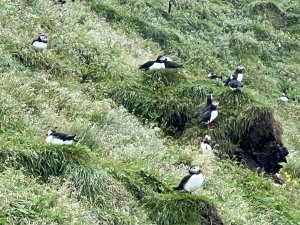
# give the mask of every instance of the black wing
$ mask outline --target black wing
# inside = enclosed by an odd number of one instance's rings
[[[171,61],[165,61],[164,64],[165,62],[165,67],[168,68],[183,68],[183,65],[181,65]]]
[[[243,87],[243,84],[240,82],[236,80],[231,80],[228,84],[229,87],[234,88],[238,88]]]
[[[68,140],[74,140],[74,139],[76,135],[68,135],[63,133],[57,132],[55,133],[53,133],[52,136],[56,137],[65,141]]]
[[[139,66],[139,69],[145,69],[146,70],[156,62],[154,61],[149,61]]]
[[[207,111],[203,111],[200,116],[200,122],[208,122],[210,120],[211,114],[211,110],[205,110]]]
[[[173,190],[175,190],[179,191],[184,189],[184,186],[188,180],[189,180],[192,175],[193,174],[188,174],[190,175],[187,175],[183,178],[178,186],[173,188]]]
[[[224,86],[228,86],[230,81],[231,81],[231,77],[229,76],[224,82]]]

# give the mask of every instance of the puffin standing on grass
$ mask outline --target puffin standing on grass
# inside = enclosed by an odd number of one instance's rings
[[[281,97],[279,99],[284,102],[287,102],[289,99],[287,92],[287,90],[285,90],[281,93]]]
[[[32,45],[33,49],[37,52],[43,52],[47,47],[48,37],[45,35],[40,35],[37,39],[33,40]]]
[[[229,86],[231,90],[236,91],[242,91],[243,89],[244,84],[237,79],[237,75],[233,75],[232,78],[232,80],[228,82],[228,86]]]
[[[212,151],[211,142],[211,136],[209,135],[205,135],[204,139],[202,140],[200,144],[200,148],[203,153],[207,153]]]
[[[204,177],[202,173],[203,172],[203,168],[200,166],[194,165],[190,167],[189,171],[189,175],[188,175],[183,178],[178,186],[172,189],[180,192],[186,192],[190,194],[200,188],[204,181]]]
[[[212,101],[212,94],[208,94],[210,95],[207,95],[207,103],[205,107],[200,115],[200,122],[202,122],[208,125],[208,129],[214,128],[215,127],[210,124],[217,118],[218,114],[219,102],[217,101]]]
[[[78,142],[75,138],[76,135],[70,135],[63,133],[58,132],[55,130],[53,129],[49,129],[46,135],[46,143],[50,144],[61,145],[70,145],[74,144]]]
[[[171,58],[164,56],[160,55],[160,57],[159,55],[155,61],[149,61],[139,66],[139,69],[148,70],[158,69],[175,68],[183,68],[183,66],[176,63],[171,60]]]
[[[224,82],[224,85],[227,86],[228,86],[228,83],[232,80],[234,75],[236,75],[238,81],[241,82],[243,79],[244,74],[243,76],[243,74],[245,70],[245,67],[243,65],[239,65],[233,74],[228,77]]]

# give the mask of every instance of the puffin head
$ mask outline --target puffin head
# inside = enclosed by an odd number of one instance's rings
[[[159,55],[156,60],[156,62],[163,63],[165,60],[166,62],[166,57],[161,55]]]
[[[45,35],[40,35],[39,38],[40,41],[46,43],[48,42],[48,37]]]
[[[171,62],[173,60],[169,57],[165,56],[165,61]]]
[[[219,102],[217,101],[213,101],[212,104],[213,107],[218,108],[219,108]]]
[[[192,165],[189,170],[189,173],[192,174],[201,174],[199,173],[203,172],[203,170],[202,166],[194,165]]]
[[[237,71],[241,73],[243,73],[245,71],[245,67],[243,65],[239,65],[237,68]]]
[[[209,72],[211,73],[208,73],[207,77],[210,78],[214,76],[215,76],[217,75],[213,72]]]
[[[211,136],[209,135],[205,135],[204,140],[211,141]]]
[[[55,131],[56,127],[55,126],[55,129],[49,129],[46,135],[46,136],[50,136],[51,135],[54,133],[56,133],[56,129]]]

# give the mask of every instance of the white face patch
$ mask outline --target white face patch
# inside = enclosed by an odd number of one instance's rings
[[[44,35],[41,35],[40,38],[41,40],[47,42],[48,41],[48,37]]]
[[[198,173],[200,171],[200,167],[198,166],[195,166],[191,167],[189,171],[192,173]]]
[[[52,134],[53,132],[50,130],[48,130],[47,134],[48,136]]]
[[[205,139],[208,139],[206,140],[211,141],[211,136],[209,135],[205,135]]]
[[[219,102],[218,101],[214,101],[213,100],[212,105],[217,106],[219,105]]]
[[[242,65],[240,65],[236,68],[240,70],[245,70],[245,67]]]
[[[166,59],[166,57],[164,56],[162,56],[160,57],[159,58],[160,61],[165,61]]]

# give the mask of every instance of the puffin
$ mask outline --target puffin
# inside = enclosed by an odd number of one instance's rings
[[[207,97],[207,101],[206,105],[200,114],[200,116],[199,121],[208,125],[208,129],[215,127],[210,124],[217,118],[218,114],[219,102],[217,101],[212,101],[212,94],[208,94]]]
[[[66,0],[54,0],[54,3],[57,4],[61,4],[62,5],[66,3]]]
[[[237,80],[241,82],[243,79],[243,74],[245,70],[245,67],[243,65],[239,65],[236,69],[234,73],[227,78],[224,82],[224,85],[227,86],[228,86],[228,84],[233,78],[235,74],[237,76]]]
[[[53,129],[49,129],[46,135],[46,143],[50,144],[59,145],[70,145],[74,144],[78,142],[75,138],[76,135],[71,135],[59,132]]]
[[[236,91],[242,91],[243,89],[244,84],[237,79],[237,75],[233,75],[232,80],[231,79],[228,83],[228,87],[229,86],[231,90]]]
[[[287,94],[287,90],[286,90],[281,93],[281,97],[278,99],[284,102],[286,102],[290,99],[289,98]]]
[[[209,135],[205,135],[204,139],[202,140],[200,144],[200,148],[203,153],[207,153],[212,151],[211,142],[211,136]]]
[[[173,68],[183,68],[183,66],[172,61],[173,60],[169,57],[164,56],[160,55],[160,57],[159,55],[155,61],[149,61],[139,66],[139,70],[140,69],[147,71],[146,70],[160,69]]]
[[[204,173],[202,166],[192,165],[189,170],[189,174],[182,178],[182,179],[178,186],[173,188],[173,190],[181,192],[185,192],[190,194],[200,188],[204,181],[204,177],[202,173],[203,171]]]
[[[38,38],[32,41],[32,45],[33,49],[37,52],[43,52],[47,47],[48,37],[45,35],[40,35]]]
[[[212,80],[215,79],[219,79],[219,77],[222,81],[223,80],[223,76],[221,74],[220,76],[218,75],[214,72],[210,72],[207,76],[208,78]]]

